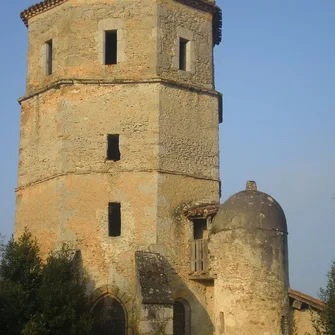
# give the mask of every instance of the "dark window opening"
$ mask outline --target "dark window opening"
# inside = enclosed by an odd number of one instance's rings
[[[97,304],[94,309],[94,317],[95,321],[94,326],[92,331],[92,335],[126,335],[126,316],[123,308],[120,302],[110,297],[106,297]]]
[[[174,302],[173,311],[173,334],[176,335],[190,335],[190,328],[191,323],[190,312],[190,308],[187,302],[183,299],[179,299]]]
[[[187,69],[187,53],[188,45],[189,41],[185,39],[180,38],[179,45],[179,69],[182,70],[186,71]]]
[[[205,219],[195,219],[197,220],[193,220],[194,235],[194,239],[202,239],[206,238],[207,228],[207,220]]]
[[[105,31],[105,64],[108,65],[117,64],[117,30],[114,30],[110,31]]]
[[[47,75],[51,75],[53,71],[53,42],[54,41],[50,40],[46,42],[46,73]]]
[[[119,203],[109,203],[108,210],[108,222],[109,236],[113,237],[117,237],[121,235],[121,204]]]
[[[119,161],[120,159],[119,140],[119,135],[110,135],[110,133],[107,137],[107,160]]]

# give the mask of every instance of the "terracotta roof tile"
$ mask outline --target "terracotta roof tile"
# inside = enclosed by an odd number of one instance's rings
[[[208,204],[206,205],[201,205],[190,208],[184,210],[184,214],[187,218],[191,219],[202,218],[212,217],[215,216],[221,206],[218,204]]]
[[[41,2],[31,6],[22,12],[21,12],[20,16],[25,25],[28,27],[28,20],[32,17],[36,15],[44,12],[63,3],[69,1],[67,0],[45,0]]]
[[[290,297],[291,298],[292,298],[308,305],[315,308],[316,309],[321,310],[324,308],[325,304],[322,300],[317,299],[303,293],[302,292],[291,289],[290,288],[288,292]]]

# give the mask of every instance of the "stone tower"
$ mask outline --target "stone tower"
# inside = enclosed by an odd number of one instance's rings
[[[210,250],[216,256],[211,265],[216,269],[217,277],[215,284],[215,308],[217,328],[224,328],[224,334],[231,335],[249,334],[254,335],[290,335],[289,298],[288,294],[289,282],[287,234],[287,227],[285,215],[279,203],[269,195],[257,190],[256,183],[249,181],[246,189],[232,196],[221,206],[212,223]]]
[[[84,267],[89,277],[90,287],[98,311],[107,306],[114,306],[108,320],[114,325],[109,334],[173,334],[183,330],[185,334],[212,334],[214,330],[213,278],[204,266],[202,273],[190,276],[190,261],[195,235],[206,236],[207,221],[219,200],[219,170],[218,125],[221,119],[221,96],[214,88],[213,63],[213,47],[221,41],[221,12],[213,0],[46,0],[25,10],[21,16],[29,31],[29,43],[26,92],[22,99],[19,175],[17,192],[16,235],[27,226],[42,244],[42,253],[58,249],[64,243],[81,252]],[[194,317],[186,321],[185,316],[191,309]],[[100,328],[105,330],[109,323],[101,320]],[[192,207],[203,205],[194,215]],[[153,274],[160,269],[160,282]],[[178,314],[182,324],[178,326]]]

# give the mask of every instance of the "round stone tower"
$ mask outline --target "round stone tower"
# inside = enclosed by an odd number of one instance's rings
[[[212,266],[217,274],[215,286],[216,334],[235,335],[247,334],[252,335],[279,335],[288,334],[288,290],[289,284],[288,263],[287,228],[285,215],[280,205],[268,194],[258,191],[255,182],[249,181],[245,190],[238,193],[229,198],[220,208],[213,221],[209,249],[214,258]]]

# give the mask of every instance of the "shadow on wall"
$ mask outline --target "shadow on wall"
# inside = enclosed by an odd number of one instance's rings
[[[145,252],[136,252],[136,292],[123,292],[116,286],[107,285],[97,288],[91,276],[85,271],[81,257],[77,258],[76,263],[80,268],[90,293],[93,311],[96,322],[91,335],[99,334],[118,335],[153,334],[180,335],[213,334],[214,326],[206,309],[171,265],[166,258],[157,253]],[[213,287],[213,283],[199,282],[198,288],[203,294],[208,287]]]
[[[140,322],[145,322],[151,324],[152,331],[157,331],[163,327],[157,319],[160,314],[160,310],[164,310],[165,319],[160,321],[168,323],[166,316],[170,314],[173,331],[170,328],[171,333],[176,335],[183,334],[212,334],[215,329],[206,309],[189,288],[182,277],[181,278],[165,257],[157,253],[145,252],[136,252],[136,268],[138,288],[137,296],[141,298],[140,304],[142,309],[144,309],[144,318]],[[213,283],[209,284],[205,282],[198,284],[199,291],[203,294],[207,286],[213,286]],[[164,333],[168,334],[168,330]],[[146,313],[145,310],[151,313]],[[152,313],[154,309],[155,313]]]

